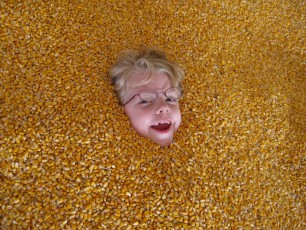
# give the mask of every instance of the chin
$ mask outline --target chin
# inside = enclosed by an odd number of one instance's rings
[[[160,145],[161,147],[165,147],[169,146],[172,142],[173,138],[171,138],[164,140],[160,140],[152,139],[155,143]]]
[[[177,129],[176,127],[174,130],[174,126],[171,126],[167,128],[162,130],[157,130],[151,127],[147,130],[143,130],[137,129],[134,127],[137,133],[141,136],[147,138],[151,140],[155,143],[161,146],[161,147],[165,147],[169,146],[172,142],[174,137],[175,132]]]

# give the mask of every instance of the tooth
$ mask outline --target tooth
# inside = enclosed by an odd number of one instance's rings
[[[160,124],[170,124],[172,122],[167,121],[164,121],[156,123],[155,127],[156,126]]]

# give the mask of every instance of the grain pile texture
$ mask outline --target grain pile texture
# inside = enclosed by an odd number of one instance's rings
[[[73,0],[69,1],[1,0],[0,5],[0,175],[1,229],[305,229],[305,21],[305,0],[278,0],[256,1],[233,0],[189,1],[123,1]],[[179,62],[187,74],[183,82],[185,93],[180,102],[183,121],[172,145],[163,149],[146,139],[139,137],[130,125],[107,77],[107,71],[121,50],[155,45],[168,53],[169,58]]]

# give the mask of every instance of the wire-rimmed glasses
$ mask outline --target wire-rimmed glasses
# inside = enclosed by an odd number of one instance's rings
[[[151,89],[145,90],[141,92],[138,94],[136,94],[132,97],[125,103],[122,105],[124,106],[137,96],[141,99],[141,103],[153,102],[154,101],[158,98],[159,93],[160,93],[164,94],[167,99],[166,100],[171,102],[175,102],[182,96],[182,92],[180,89],[173,87],[168,89],[164,92],[159,92],[155,90]]]

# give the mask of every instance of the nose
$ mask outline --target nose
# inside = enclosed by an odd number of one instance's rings
[[[160,97],[159,96],[158,100],[156,112],[157,114],[168,113],[170,112],[170,108],[168,104],[166,103],[164,98]]]

